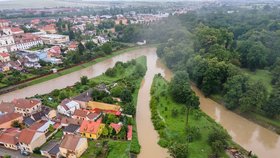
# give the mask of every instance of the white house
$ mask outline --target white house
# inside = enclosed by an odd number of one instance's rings
[[[57,108],[58,113],[65,115],[70,117],[73,113],[74,115],[74,113],[76,109],[80,109],[80,106],[78,102],[68,99],[64,99],[61,103]]]

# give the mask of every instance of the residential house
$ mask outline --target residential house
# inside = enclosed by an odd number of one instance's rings
[[[127,140],[132,140],[132,136],[133,132],[132,127],[133,129],[132,125],[128,125],[127,138]]]
[[[58,141],[52,140],[43,145],[40,151],[42,156],[44,156],[50,158],[59,158],[60,153],[59,151],[59,147],[60,145]]]
[[[19,147],[21,151],[25,151],[31,153],[33,153],[33,150],[38,147],[42,146],[46,141],[46,138],[45,133],[30,129],[26,128],[24,129],[23,129],[19,135],[18,141],[19,143]]]
[[[0,62],[0,72],[5,72],[10,71],[10,67],[9,63],[5,62],[6,63]]]
[[[22,114],[24,116],[30,116],[30,115],[35,113],[39,111],[41,111],[41,106],[42,104],[40,100],[34,99],[15,99],[11,102],[14,104],[15,108],[15,112],[18,113]]]
[[[40,31],[43,32],[51,34],[53,34],[57,33],[57,32],[55,24],[48,24],[50,25],[46,25],[39,28]]]
[[[101,118],[96,121],[97,122],[92,121],[84,120],[81,125],[80,127],[80,131],[81,135],[87,138],[95,139],[95,140],[99,138],[102,133],[103,130],[105,126],[105,124],[101,123],[102,119]]]
[[[113,123],[112,122],[109,126],[113,128],[115,131],[117,135],[121,130],[122,126],[122,123],[117,123],[119,124]]]
[[[41,38],[45,44],[49,44],[53,45],[66,43],[69,42],[69,36],[56,34],[40,34],[42,35],[38,35],[40,38],[41,36]]]
[[[24,58],[24,66],[30,68],[36,68],[36,69],[41,67],[41,65],[40,65],[38,56],[35,54],[27,54]]]
[[[17,122],[22,123],[23,119],[22,115],[17,113],[7,113],[7,114],[0,116],[0,129],[3,128],[9,128],[13,127],[11,126],[14,121],[19,121]]]
[[[120,111],[121,109],[122,108],[118,105],[103,103],[102,102],[90,101],[88,104],[88,108],[91,109],[98,109],[103,110],[107,111],[105,110]]]
[[[70,51],[74,51],[77,50],[78,46],[78,42],[71,42],[68,47],[69,52]]]
[[[64,99],[57,108],[58,113],[71,117],[69,116],[73,115],[76,109],[80,109],[80,106],[78,102],[68,99]]]
[[[100,117],[102,114],[103,113],[91,112],[87,115],[86,119],[90,121],[96,121],[99,117],[100,119]]]
[[[20,130],[16,128],[10,128],[5,130],[0,133],[0,144],[9,149],[16,150],[18,150],[18,137],[20,133]]]
[[[49,132],[49,128],[52,124],[52,127],[55,123],[55,122],[48,120],[49,121],[42,120],[40,121],[35,123],[28,128],[34,130],[38,132],[42,132],[46,134],[47,134],[48,130]]]
[[[24,125],[27,127],[29,127],[35,123],[37,121],[34,120],[30,117],[25,117],[23,120]]]
[[[47,52],[49,58],[52,57],[60,57],[61,55],[61,48],[58,46],[54,46],[50,48]]]
[[[8,113],[13,113],[14,111],[14,107],[13,103],[9,102],[3,102],[3,100],[0,104],[0,116]]]
[[[10,60],[10,54],[5,52],[1,53],[0,54],[0,61],[3,62],[9,62]]]
[[[39,24],[41,20],[39,19],[32,19],[31,22],[31,24],[36,25],[38,25]]]
[[[10,28],[0,28],[0,52],[6,52],[15,51],[16,49],[14,38],[13,39],[12,33]]]
[[[91,90],[87,90],[89,91],[84,92],[77,96],[73,98],[73,100],[79,103],[81,107],[81,108],[85,109],[86,108],[89,101],[92,101],[92,97],[90,96],[92,96],[92,92],[94,91]]]
[[[17,50],[24,50],[29,49],[35,46],[42,45],[43,45],[43,40],[39,37],[30,33],[25,33],[23,34],[18,34],[14,35],[15,42]]]
[[[76,119],[85,120],[89,112],[89,111],[82,109],[76,109],[73,115],[72,114],[72,118]]]
[[[13,27],[12,26],[11,31],[13,35],[19,34],[23,34],[24,32],[21,28],[17,27]]]
[[[88,143],[86,138],[81,137],[77,135],[67,134],[69,135],[65,135],[62,140],[59,148],[60,152],[60,153],[63,157],[72,158],[77,158],[81,156],[86,150],[88,147]]]
[[[9,25],[9,21],[4,19],[0,19],[0,28],[3,27],[8,27]]]
[[[60,120],[61,126],[66,127],[70,125],[71,124],[81,125],[82,121],[82,120],[72,118],[68,117],[61,117]]]
[[[63,133],[64,135],[69,134],[75,134],[79,131],[80,125],[74,124],[70,124],[63,129]]]

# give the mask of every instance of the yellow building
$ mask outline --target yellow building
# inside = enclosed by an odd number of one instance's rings
[[[117,105],[111,104],[102,103],[102,102],[89,101],[88,104],[88,108],[91,109],[95,109],[106,110],[119,111],[121,107]]]
[[[105,124],[101,123],[101,119],[97,120],[96,122],[92,121],[84,120],[81,125],[80,127],[80,131],[81,135],[87,138],[94,139],[95,139],[95,140],[99,138],[102,133],[103,130],[105,126]]]

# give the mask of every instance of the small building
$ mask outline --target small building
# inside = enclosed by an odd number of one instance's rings
[[[46,138],[45,133],[41,132],[38,132],[34,130],[26,128],[27,129],[23,129],[20,134],[18,139],[19,145],[20,150],[23,151],[31,153],[33,153],[33,150],[38,147],[42,146],[46,141]]]
[[[13,104],[9,102],[3,102],[3,100],[0,104],[0,116],[8,113],[13,113],[14,111],[14,104]]]
[[[58,158],[60,153],[59,152],[59,145],[60,145],[58,141],[50,140],[52,141],[50,141],[43,145],[40,151],[42,156],[44,156],[50,158]]]
[[[0,144],[9,149],[16,150],[18,150],[18,137],[20,133],[20,130],[16,128],[9,128],[11,129],[7,129],[0,134]]]
[[[73,115],[72,114],[72,118],[76,119],[85,120],[89,112],[89,111],[81,109],[76,109]]]
[[[132,125],[128,125],[127,138],[127,140],[132,140],[133,129],[131,128],[133,128]]]
[[[70,124],[63,129],[63,133],[64,135],[69,134],[75,134],[79,131],[80,125],[72,124]]]
[[[0,129],[2,128],[7,129],[5,128],[10,128],[13,126],[11,126],[14,121],[19,121],[17,122],[22,123],[23,119],[22,115],[17,113],[7,113],[7,114],[0,116]]]
[[[43,35],[39,35],[45,44],[50,44],[52,45],[61,44],[69,42],[69,36],[56,34],[41,34]]]
[[[111,127],[115,130],[116,134],[117,134],[121,131],[122,125],[121,123],[115,124],[117,123],[111,123],[110,126]]]
[[[87,90],[89,91],[84,92],[77,96],[73,98],[73,100],[79,103],[81,107],[81,108],[85,109],[86,108],[89,101],[92,101],[92,97],[90,96],[92,96],[92,92],[94,91],[91,90]]]
[[[90,109],[94,109],[107,110],[120,111],[121,107],[118,105],[103,103],[102,102],[90,101],[88,104],[88,108]]]
[[[65,99],[60,103],[62,104],[58,105],[57,109],[58,113],[71,117],[69,116],[73,115],[76,109],[80,109],[80,107],[79,103],[70,99]]]
[[[49,130],[49,128],[52,124],[52,127],[55,123],[55,122],[48,120],[50,121],[46,121],[42,120],[40,121],[35,123],[29,127],[29,129],[34,130],[38,132],[41,132],[46,134]]]
[[[15,99],[11,102],[14,104],[15,108],[15,112],[18,113],[22,114],[24,116],[30,116],[30,115],[35,113],[41,110],[41,104],[42,104],[40,100],[36,99]]]
[[[92,121],[84,120],[81,125],[80,127],[80,131],[81,135],[87,138],[95,139],[95,140],[99,138],[102,133],[103,130],[105,126],[105,124],[101,123],[102,119],[97,120],[96,122]]]
[[[10,54],[6,52],[2,52],[4,53],[0,53],[0,61],[3,62],[9,62],[10,60]]]
[[[72,158],[77,158],[81,156],[86,150],[88,147],[88,142],[86,138],[81,137],[77,135],[76,135],[69,134],[64,136],[59,147],[60,153],[63,157]]]

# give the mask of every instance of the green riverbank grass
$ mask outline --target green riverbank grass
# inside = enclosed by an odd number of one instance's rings
[[[160,143],[162,140],[166,140],[169,142],[174,141],[186,143],[186,115],[184,105],[179,104],[175,103],[172,99],[168,94],[167,90],[168,88],[168,82],[161,77],[157,76],[154,79],[151,93],[153,98],[157,97],[159,98],[159,102],[156,107],[157,107],[157,111],[164,123],[165,127],[164,131],[159,131],[159,133],[163,132],[160,138],[161,138]],[[210,133],[212,128],[223,128],[200,110],[192,110],[189,119],[189,126],[194,126],[200,129],[201,134],[201,138],[190,143],[189,144],[189,149],[190,157],[200,158],[204,158],[209,156],[212,152],[210,147],[207,142],[209,133]],[[176,108],[178,112],[176,116],[173,114]],[[228,157],[224,152],[220,157]],[[199,118],[196,116],[200,116]],[[165,138],[163,137],[165,134]]]

